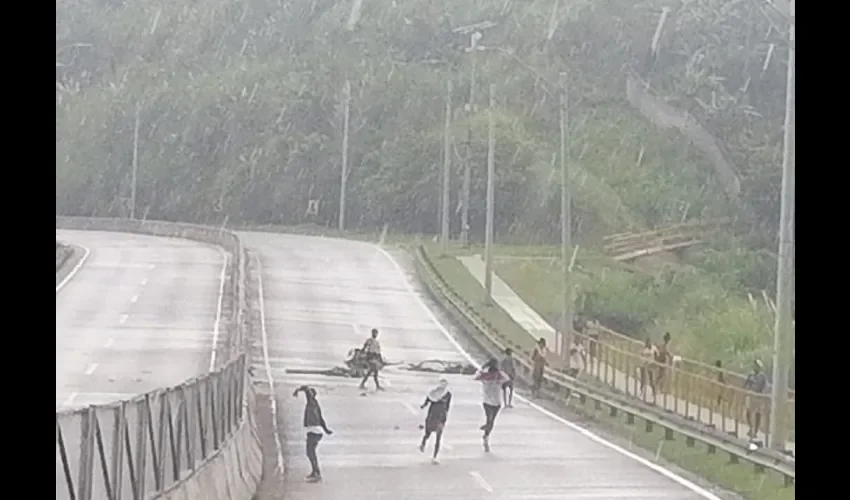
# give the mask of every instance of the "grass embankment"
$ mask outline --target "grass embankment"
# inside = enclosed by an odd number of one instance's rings
[[[665,441],[663,429],[657,428],[647,433],[642,425],[628,425],[623,417],[612,417],[606,412],[595,412],[591,409],[574,406],[573,410],[590,418],[602,429],[613,434],[627,446],[637,446],[655,454],[661,459],[699,476],[721,487],[753,500],[790,500],[795,498],[795,486],[784,487],[782,477],[772,472],[755,474],[751,465],[730,463],[727,454],[708,454],[707,447],[698,443],[691,447],[683,440]],[[531,348],[534,340],[498,306],[484,307],[484,289],[457,259],[450,257],[440,258],[435,245],[426,245],[426,250],[438,272],[452,289],[487,319],[490,324],[519,344]],[[553,278],[551,271],[538,263],[538,267],[526,268],[524,281],[530,290]],[[605,266],[603,260],[591,257],[583,266],[585,272],[590,275],[603,269],[612,269],[605,272],[619,272],[611,267]],[[539,301],[556,307],[560,299],[551,288],[548,293],[555,296],[546,297],[546,291],[538,292]],[[498,249],[498,255],[518,255],[523,249],[504,247]],[[511,270],[502,263],[497,265],[497,271]],[[535,250],[525,249],[525,255],[531,255]],[[460,251],[454,248],[451,255],[457,255]]]
[[[709,363],[721,360],[725,368],[741,372],[749,371],[755,358],[770,362],[772,339],[772,314],[762,302],[751,301],[742,293],[731,292],[720,284],[714,276],[693,266],[667,266],[653,275],[630,272],[624,268],[605,262],[604,257],[578,259],[580,270],[574,276],[574,283],[577,287],[576,311],[584,317],[598,320],[608,327],[639,340],[649,337],[658,343],[665,331],[673,335],[673,351],[682,357]],[[545,319],[556,324],[562,307],[563,282],[560,273],[560,261],[555,258],[550,260],[496,260],[495,272]]]

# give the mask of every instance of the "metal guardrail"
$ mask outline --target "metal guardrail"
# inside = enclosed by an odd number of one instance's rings
[[[57,241],[55,249],[56,255],[56,271],[58,272],[68,259],[73,253],[73,249],[72,249]]]
[[[217,371],[169,389],[158,390],[124,401],[56,413],[57,461],[56,498],[74,500],[100,499],[107,500],[131,499],[140,500],[164,491],[194,472],[245,423],[247,375],[244,353]]]
[[[687,412],[689,406],[695,409],[705,408],[717,415],[715,425],[737,436],[744,437],[738,429],[746,425],[746,411],[748,406],[757,405],[762,408],[762,428],[769,440],[768,410],[771,396],[752,392],[743,388],[746,379],[744,375],[687,359],[681,359],[674,365],[664,366],[667,373],[659,395],[652,394],[653,402],[678,413]],[[609,365],[630,376],[636,375],[646,361],[640,356],[643,343],[598,325],[593,325],[583,334],[575,334],[584,340],[584,345],[596,351],[603,365]],[[795,392],[789,388],[789,399],[785,408],[785,422],[793,432],[795,425]],[[596,366],[598,376],[610,377]],[[658,363],[651,363],[651,367],[657,371]],[[708,414],[706,418],[716,418]],[[632,389],[632,395],[638,394]],[[613,381],[613,373],[609,380]]]
[[[220,351],[215,371],[169,389],[158,389],[125,401],[57,412],[56,500],[144,500],[174,489],[177,484],[189,477],[226,446],[228,439],[244,425],[250,425],[251,401],[247,367],[247,343],[250,338],[246,299],[246,261],[244,247],[236,235],[228,230],[190,224],[120,219],[65,217],[56,216],[56,228],[61,229],[94,230],[137,233],[156,236],[185,238],[220,246],[229,253],[225,300],[222,313],[222,330],[227,333],[227,342]]]
[[[547,368],[544,378],[543,391],[557,400],[567,401],[576,394],[582,405],[592,401],[597,408],[608,407],[611,416],[625,415],[628,423],[633,425],[636,419],[642,419],[648,432],[655,426],[665,429],[665,439],[673,439],[675,435],[683,436],[688,445],[692,445],[697,441],[704,443],[709,453],[723,452],[728,454],[732,462],[746,461],[752,464],[756,473],[769,469],[785,477],[786,487],[795,481],[795,460],[773,450],[761,448],[754,452],[738,439],[725,434],[716,429],[694,425],[693,421],[608,389],[599,387]],[[431,293],[445,308],[484,349],[495,355],[500,353],[509,345],[505,338],[448,286],[420,245],[416,253],[417,270]],[[519,377],[526,382],[531,381],[532,365],[530,359],[520,351],[516,355]]]

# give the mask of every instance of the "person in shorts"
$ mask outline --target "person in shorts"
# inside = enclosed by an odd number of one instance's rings
[[[315,389],[307,386],[302,386],[294,391],[293,397],[297,397],[299,393],[304,392],[306,399],[306,403],[304,411],[303,423],[306,433],[306,454],[311,466],[311,473],[305,478],[309,482],[317,482],[321,481],[322,477],[317,456],[317,447],[324,434],[330,435],[334,434],[327,426],[322,414],[321,408],[318,402]]]
[[[419,449],[424,453],[427,442],[432,434],[435,434],[435,443],[433,452],[432,463],[437,464],[440,448],[442,435],[450,407],[452,395],[448,388],[448,381],[445,379],[441,379],[436,387],[429,392],[420,408],[428,408],[424,428],[424,432]]]
[[[746,396],[745,402],[746,408],[746,418],[749,429],[748,435],[752,440],[757,437],[762,419],[762,415],[764,408],[764,394],[767,388],[767,378],[763,371],[763,365],[762,361],[758,359],[754,361],[753,369],[745,381],[743,388],[751,393]]]
[[[640,368],[640,397],[645,399],[647,387],[651,388],[654,395],[655,391],[655,378],[654,374],[655,360],[657,356],[657,348],[652,344],[651,339],[647,338],[642,349],[641,354],[642,362]]]
[[[485,452],[490,452],[489,438],[493,429],[495,421],[501,407],[501,388],[504,383],[511,379],[499,369],[499,362],[494,358],[488,361],[475,375],[475,380],[482,382],[483,407],[485,415],[485,423],[480,428],[483,432],[483,444]]]
[[[512,355],[512,351],[510,348],[506,348],[504,352],[505,356],[501,361],[500,366],[501,371],[509,377],[509,380],[502,385],[502,392],[505,408],[512,408],[512,400],[514,392],[514,382],[516,378],[516,369],[515,360]]]
[[[532,362],[533,366],[532,379],[532,395],[537,397],[541,388],[544,376],[545,368],[548,364],[547,357],[548,350],[546,346],[546,339],[541,337],[538,341],[532,354]]]
[[[371,331],[371,337],[366,340],[362,349],[366,357],[368,368],[366,373],[361,382],[359,388],[365,390],[366,383],[371,376],[375,382],[376,390],[380,391],[384,390],[380,385],[378,376],[380,368],[383,362],[380,343],[377,339],[378,335],[378,330],[374,328]]]

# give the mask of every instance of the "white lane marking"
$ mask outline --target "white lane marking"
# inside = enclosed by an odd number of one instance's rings
[[[494,491],[493,487],[487,482],[479,472],[475,471],[470,471],[468,475],[472,476],[475,481],[479,487],[490,493]]]
[[[274,431],[274,438],[277,456],[276,457],[276,472],[283,476],[284,470],[284,462],[282,448],[282,442],[278,425],[276,401],[276,393],[274,387],[274,380],[272,374],[268,349],[268,335],[266,325],[264,294],[264,288],[262,278],[262,264],[259,256],[256,257],[257,269],[258,297],[262,346],[264,368],[265,370],[270,393],[270,408]]]
[[[87,375],[91,375],[95,372],[98,367],[98,363],[91,363],[87,368],[85,371],[86,376]]]
[[[220,327],[223,304],[224,290],[226,276],[226,272],[229,259],[229,256],[223,249],[219,248],[219,250],[223,256],[223,261],[221,270],[219,287],[216,310],[216,315],[213,326],[213,331],[212,348],[210,360],[209,371],[214,371],[217,353],[216,350],[220,333]]]
[[[556,421],[576,431],[595,442],[604,446],[641,464],[669,479],[685,487],[708,500],[722,500],[720,497],[692,482],[657,464],[608,441],[594,433],[571,422],[515,393],[516,398],[524,402],[534,409]],[[405,272],[392,255],[383,248],[373,244],[378,251],[384,255],[395,268],[401,277],[408,291],[416,297],[416,299],[439,330],[454,347],[467,359],[469,363],[479,368],[481,367],[473,358],[457,341],[442,324],[416,291],[408,280]]]
[[[71,406],[73,403],[78,394],[75,392],[71,392],[67,398],[63,401],[63,406]]]
[[[143,278],[141,282],[142,287],[143,286],[147,285],[148,281],[149,281],[148,278]]]
[[[104,347],[108,349],[109,348],[114,344],[114,340],[113,338],[109,338],[104,345]]]
[[[87,260],[90,254],[90,250],[88,248],[76,245],[84,250],[84,254],[79,261],[56,287],[56,293],[60,292],[67,284],[76,274]]]
[[[119,323],[122,324],[126,323],[126,322],[128,319],[129,315],[127,314],[122,314],[119,318]]]
[[[133,295],[130,300],[131,303],[136,303],[138,301],[139,297],[139,295],[137,294],[135,295]]]
[[[402,402],[403,406],[413,415],[418,417],[419,413],[413,406],[413,405],[408,402]]]

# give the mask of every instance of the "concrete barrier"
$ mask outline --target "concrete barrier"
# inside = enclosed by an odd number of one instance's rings
[[[222,329],[228,337],[224,354],[218,362],[222,365],[248,351],[251,323],[247,320],[246,289],[247,283],[246,260],[244,247],[235,233],[224,229],[191,224],[156,221],[143,221],[123,219],[68,217],[56,216],[56,229],[126,232],[162,237],[178,237],[218,246],[230,254],[225,287],[230,292],[226,294],[222,317],[227,320]],[[255,398],[249,382],[245,395],[245,419],[224,445],[209,456],[190,475],[163,491],[155,493],[150,497],[172,500],[250,500],[254,495],[261,480],[262,470],[262,455],[255,415]],[[60,249],[57,241],[57,268]]]
[[[56,244],[56,272],[59,272],[64,265],[73,253],[73,249],[57,241]]]

